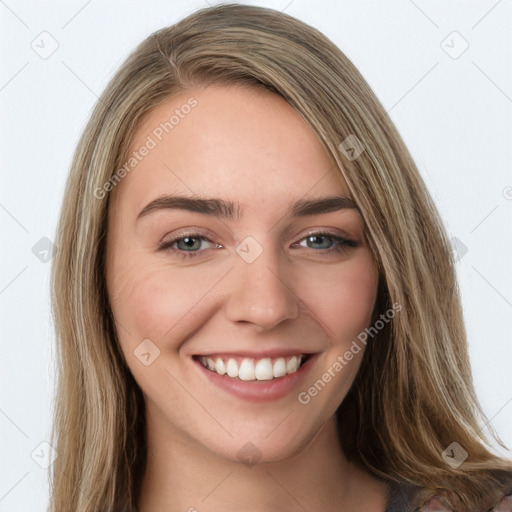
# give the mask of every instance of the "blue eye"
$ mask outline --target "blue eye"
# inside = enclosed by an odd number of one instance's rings
[[[178,248],[182,249],[194,251],[198,250],[200,248],[201,242],[205,241],[207,240],[203,237],[187,237],[189,236],[178,239],[176,242],[178,247]],[[183,247],[179,247],[181,242]]]
[[[318,233],[311,233],[297,244],[304,248],[304,246],[301,242],[306,242],[306,244],[317,244],[317,248],[306,245],[307,248],[320,249],[322,253],[341,252],[346,251],[350,248],[357,247],[357,243],[351,240],[327,233],[320,232]]]
[[[309,235],[292,245],[296,247],[303,247],[317,253],[326,254],[345,252],[359,245],[355,242],[329,233],[319,232],[307,234]],[[197,233],[192,233],[184,236],[180,236],[164,242],[159,245],[159,250],[168,250],[174,252],[178,257],[187,258],[194,258],[199,256],[204,250],[203,243],[209,243],[213,247],[207,247],[206,249],[214,247],[221,248],[222,246],[214,243],[206,237]],[[303,245],[305,241],[306,245]]]
[[[182,257],[186,258],[195,257],[197,252],[202,252],[200,249],[203,242],[213,243],[207,238],[198,234],[191,234],[189,235],[183,236],[169,240],[160,244],[159,248],[163,250],[169,250],[176,251]],[[171,248],[176,244],[177,249]]]

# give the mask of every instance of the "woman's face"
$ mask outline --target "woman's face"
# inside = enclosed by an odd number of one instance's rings
[[[362,218],[348,199],[349,191],[310,127],[282,97],[254,88],[214,86],[187,90],[155,108],[138,127],[122,181],[113,188],[109,216],[107,260],[107,286],[121,347],[128,365],[145,396],[149,430],[197,444],[218,455],[234,460],[278,461],[300,452],[335,412],[345,396],[360,365],[365,346],[357,337],[369,326],[376,297],[378,273],[364,234]],[[295,355],[309,355],[297,371]]]

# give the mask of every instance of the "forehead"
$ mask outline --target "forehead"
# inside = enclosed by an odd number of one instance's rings
[[[280,96],[264,90],[248,87],[214,85],[204,88],[194,88],[183,91],[162,103],[149,112],[137,129],[128,154],[126,168],[130,170],[115,191],[121,200],[140,210],[150,200],[164,194],[178,193],[190,195],[213,195],[236,201],[248,208],[275,208],[308,195],[335,194],[350,195],[338,169],[321,144],[313,130],[293,108]]]

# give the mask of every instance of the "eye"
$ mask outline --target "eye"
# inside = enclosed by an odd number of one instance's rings
[[[193,233],[185,235],[181,235],[165,241],[159,244],[159,250],[171,250],[176,253],[181,257],[186,258],[197,257],[198,253],[202,252],[206,249],[214,247],[220,248],[221,246],[212,242],[206,237],[197,233]],[[212,247],[204,247],[204,243],[208,243]]]
[[[164,250],[171,251],[181,258],[198,258],[203,251],[213,248],[222,248],[222,245],[213,243],[209,238],[199,233],[193,233],[183,234],[164,241],[159,244],[159,249]],[[309,249],[316,253],[325,254],[334,254],[346,252],[352,248],[357,247],[358,243],[331,233],[325,232],[313,232],[291,246]]]
[[[351,240],[326,232],[313,232],[295,244],[303,247],[321,250],[315,252],[330,253],[338,253],[347,251],[351,248],[358,247],[357,243]]]

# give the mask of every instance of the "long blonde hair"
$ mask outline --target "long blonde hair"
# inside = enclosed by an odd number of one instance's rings
[[[175,25],[157,31],[140,44],[113,77],[98,102],[77,147],[66,188],[56,240],[57,250],[52,269],[52,300],[58,352],[58,373],[52,443],[59,453],[52,470],[50,512],[135,511],[146,458],[143,396],[121,353],[105,284],[105,255],[109,194],[101,200],[97,192],[124,163],[134,132],[144,115],[177,92],[199,85],[236,84],[265,88],[283,97],[313,129],[336,164],[362,214],[369,243],[381,272],[375,318],[398,302],[403,309],[368,344],[355,384],[337,411],[340,442],[348,456],[376,476],[392,481],[406,482],[426,492],[442,492],[457,510],[481,512],[490,508],[511,482],[511,462],[496,455],[483,429],[487,422],[478,402],[472,382],[463,317],[451,250],[442,222],[413,161],[389,117],[356,68],[336,46],[317,30],[281,12],[258,7],[230,4],[198,10]],[[441,453],[455,440],[469,455],[458,469],[446,464]],[[360,140],[365,150],[355,159],[339,148],[348,135]],[[501,443],[491,428],[491,440]]]

